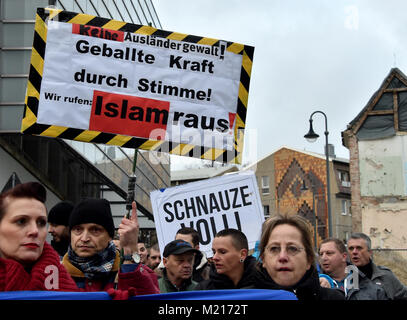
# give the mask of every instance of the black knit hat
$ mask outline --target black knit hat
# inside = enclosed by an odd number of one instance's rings
[[[177,255],[182,254],[188,252],[199,253],[199,250],[193,248],[190,243],[180,239],[176,240],[174,240],[167,244],[164,249],[163,253],[163,257],[167,258],[170,254]]]
[[[68,226],[69,224],[70,215],[74,207],[73,203],[69,201],[62,201],[57,204],[53,207],[51,209],[48,214],[48,222],[57,225],[61,225]]]
[[[69,226],[71,230],[74,226],[86,223],[94,223],[103,226],[108,233],[112,239],[114,236],[115,228],[111,211],[110,204],[107,200],[103,199],[86,199],[77,204],[73,210],[70,217]]]

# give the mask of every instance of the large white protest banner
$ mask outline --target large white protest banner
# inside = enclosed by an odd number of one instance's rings
[[[237,145],[243,140],[239,135],[244,130],[253,53],[253,47],[220,40],[185,35],[133,24],[70,12],[39,8],[37,15],[25,114],[22,124],[22,132],[89,142],[94,142],[168,152],[183,155],[229,162],[241,162],[233,157],[225,158],[224,152],[234,155],[241,151]]]
[[[248,237],[249,249],[253,249],[260,236],[264,216],[255,175],[253,171],[247,171],[218,177],[151,192],[150,196],[152,204],[155,223],[161,253],[168,242],[174,240],[177,231],[183,227],[193,227],[200,235],[200,249],[210,257],[212,256],[211,244],[216,233],[227,228],[232,228],[240,230]]]

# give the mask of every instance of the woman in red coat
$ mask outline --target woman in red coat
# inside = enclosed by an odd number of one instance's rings
[[[47,233],[47,216],[45,204],[46,196],[46,190],[42,185],[36,182],[20,184],[0,195],[0,291],[41,290],[68,291],[78,291],[76,284],[61,263],[57,252],[45,241]]]

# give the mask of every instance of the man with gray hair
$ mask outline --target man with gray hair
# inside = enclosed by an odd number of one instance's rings
[[[377,266],[372,260],[371,240],[365,233],[355,233],[348,239],[347,246],[350,260],[365,276],[384,289],[388,298],[394,300],[407,300],[407,287],[400,282],[399,280],[389,268],[382,266]]]

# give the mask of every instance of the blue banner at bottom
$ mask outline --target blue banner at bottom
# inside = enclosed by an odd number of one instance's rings
[[[291,292],[280,290],[248,289],[238,289],[236,290],[185,291],[184,292],[166,293],[161,294],[145,295],[131,297],[130,300],[297,300],[296,296]],[[111,297],[105,292],[67,292],[45,291],[12,291],[8,292],[0,292],[0,300],[111,300]]]

